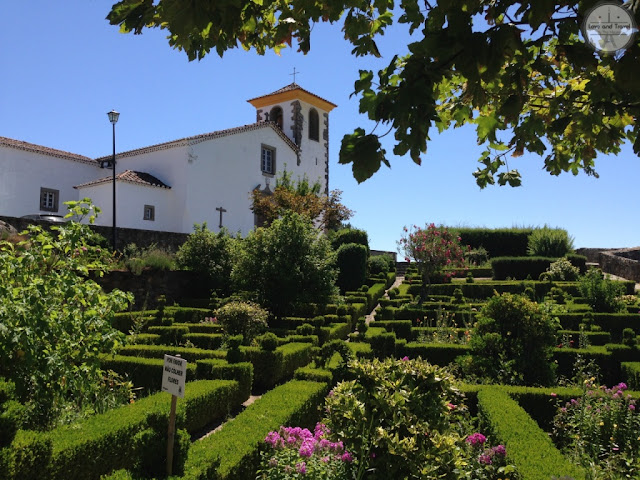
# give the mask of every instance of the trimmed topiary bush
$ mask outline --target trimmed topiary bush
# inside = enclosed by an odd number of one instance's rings
[[[365,246],[353,243],[348,243],[340,246],[337,251],[337,265],[339,270],[337,283],[342,292],[358,289],[365,281],[367,273],[367,262],[368,252]]]

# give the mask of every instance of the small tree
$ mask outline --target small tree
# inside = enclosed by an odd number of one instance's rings
[[[460,243],[461,239],[452,234],[444,227],[437,227],[432,222],[423,229],[415,226],[411,229],[404,227],[403,235],[399,242],[399,249],[405,256],[405,261],[416,260],[418,270],[422,277],[421,303],[430,291],[431,279],[434,275],[442,271],[445,267],[464,268],[464,250]],[[453,270],[444,274],[447,279],[453,274]]]
[[[15,383],[17,397],[29,407],[30,427],[45,427],[55,422],[63,410],[79,411],[86,408],[96,408],[102,404],[108,389],[102,389],[104,373],[99,366],[98,354],[113,353],[124,340],[124,335],[111,327],[114,312],[124,310],[133,297],[118,290],[105,294],[102,289],[89,275],[102,275],[107,267],[107,252],[91,244],[92,233],[89,226],[73,221],[45,231],[41,226],[29,226],[27,238],[17,243],[0,242],[0,377],[6,377]],[[78,202],[68,202],[70,216],[87,217],[92,224],[99,210],[91,204],[89,198]]]
[[[277,180],[274,192],[266,192],[256,189],[251,193],[252,201],[252,211],[264,220],[265,224],[259,226],[268,226],[275,220],[283,216],[285,212],[289,211],[304,215],[313,220],[319,228],[327,230],[336,230],[353,215],[353,212],[341,203],[341,190],[332,190],[328,195],[321,192],[321,186],[319,182],[311,184],[306,176],[296,182],[291,179],[291,173],[285,170]]]
[[[223,329],[224,333],[228,336],[242,335],[245,344],[250,345],[253,339],[267,329],[268,312],[253,302],[233,301],[216,310],[215,314]]]
[[[232,266],[231,252],[233,240],[224,228],[217,234],[208,230],[206,222],[201,225],[195,224],[193,233],[189,235],[188,239],[179,249],[176,255],[176,262],[179,267],[197,272],[202,273],[211,290],[228,293],[229,289],[229,282]]]
[[[541,310],[538,304],[521,295],[505,293],[491,298],[482,309],[470,341],[471,355],[463,360],[463,367],[466,371],[479,377],[506,384],[551,385],[555,379],[555,371],[552,357],[558,325],[556,321]]]
[[[269,228],[257,228],[238,244],[235,254],[235,261],[231,276],[235,286],[242,290],[253,292],[257,301],[275,315],[282,316],[297,303],[317,303],[328,302],[337,292],[335,285],[337,274],[335,266],[335,255],[325,237],[315,230],[309,219],[293,212],[288,212],[280,219],[275,220]]]

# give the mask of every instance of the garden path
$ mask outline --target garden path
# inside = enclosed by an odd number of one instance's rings
[[[390,288],[385,291],[383,298],[389,298],[388,295],[388,291],[393,288],[398,287],[404,280],[404,275],[400,276],[396,276],[396,279]],[[370,322],[374,320],[374,315],[379,306],[379,304],[377,304],[374,308],[369,314],[365,316],[366,320],[366,324],[369,325]]]
[[[229,421],[233,419],[239,413],[257,400],[262,396],[260,395],[252,395],[242,404],[242,408],[235,412],[231,415],[224,421],[219,423],[205,428],[204,431],[197,433],[199,434],[194,435],[192,439],[193,441],[202,440],[207,437],[219,430]]]

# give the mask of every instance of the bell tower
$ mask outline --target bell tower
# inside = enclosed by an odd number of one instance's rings
[[[256,108],[256,122],[272,122],[299,148],[298,165],[307,175],[311,181],[324,178],[325,193],[328,193],[329,157],[329,113],[334,109],[336,105],[302,88],[294,82],[269,94],[247,100],[250,104]]]

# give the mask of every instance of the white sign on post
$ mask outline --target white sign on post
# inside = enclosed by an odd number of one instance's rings
[[[162,391],[167,392],[180,398],[184,398],[187,367],[187,361],[179,357],[164,354],[164,365],[162,383]]]

